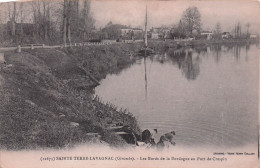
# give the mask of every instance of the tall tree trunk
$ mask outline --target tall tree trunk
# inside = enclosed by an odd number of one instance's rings
[[[37,11],[37,16],[36,14],[37,18],[36,17],[37,21],[37,26],[36,24],[37,28],[37,33],[39,37],[42,37],[41,25],[40,25],[42,21],[40,20],[41,18],[40,19],[41,13],[41,8],[40,3],[38,0],[36,5]]]
[[[66,36],[67,32],[67,18],[66,11],[67,13],[66,8],[66,0],[64,0],[64,7],[63,11],[64,9],[63,13],[64,11],[63,22],[63,42],[66,47],[66,43],[67,37],[66,39],[67,35]]]
[[[68,32],[68,38],[70,46],[71,46],[71,25],[70,21],[71,23],[71,19],[72,18],[68,17],[68,24],[67,22],[68,25],[67,30],[68,28],[67,34]]]
[[[70,44],[71,46],[71,19],[72,15],[71,17],[72,11],[71,10],[73,9],[72,2],[72,0],[68,0],[67,16],[67,36]]]
[[[13,11],[12,22],[11,20],[12,24],[12,36],[15,36],[16,34],[16,22],[15,24],[16,18],[16,2],[14,2],[13,5]]]
[[[43,29],[44,33],[44,39],[47,40],[47,30],[48,26],[47,28],[48,24],[47,26],[47,21],[46,17],[47,19],[46,12],[46,3],[47,2],[43,1],[43,21],[44,31]]]
[[[49,39],[51,37],[50,33],[51,35],[51,25],[50,12],[50,5],[48,2],[47,11],[47,35]]]
[[[20,18],[21,22],[21,26],[20,29],[21,37],[23,37],[23,3],[20,3],[20,16],[21,20]]]
[[[86,22],[88,22],[89,14],[90,5],[88,0],[84,0],[83,9],[83,22],[84,36],[83,38],[86,39],[87,37],[86,33],[89,32],[87,30],[88,28],[87,27],[88,23]]]
[[[76,10],[77,14],[77,26],[79,32],[79,18],[80,20],[79,11],[79,0],[76,0],[76,8],[77,12]]]
[[[63,41],[65,46],[66,46],[67,38],[67,20],[65,17],[64,21],[63,32]]]

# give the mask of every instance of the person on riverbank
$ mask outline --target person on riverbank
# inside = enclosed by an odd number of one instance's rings
[[[156,145],[157,149],[159,150],[163,150],[165,148],[169,149],[171,146],[175,146],[175,141],[174,143],[173,138],[175,134],[175,132],[173,131],[170,132],[165,134],[161,136],[159,141]]]
[[[166,139],[165,138],[164,136],[161,136],[159,141],[156,145],[157,149],[159,150],[163,150],[165,147],[165,143],[164,143]]]
[[[169,142],[173,145],[175,145],[175,141],[174,143],[173,139],[175,135],[175,131],[171,131],[171,132],[164,134],[165,140]]]
[[[115,132],[125,132],[128,134],[124,134],[120,136],[129,144],[133,144],[138,145],[137,142],[140,138],[140,134],[139,136],[136,131],[133,130],[130,126],[126,125],[127,126],[124,126],[121,128],[115,130]]]
[[[155,137],[154,139],[155,133],[156,135],[158,131],[156,130],[158,129],[149,130],[147,129],[142,132],[142,136],[140,137],[142,137],[142,141],[146,143],[147,145],[147,143],[151,143],[151,145],[155,145],[156,144],[155,141]]]

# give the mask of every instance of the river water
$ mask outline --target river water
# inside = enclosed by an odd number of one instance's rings
[[[190,49],[169,49],[164,53],[141,59],[128,68],[123,70],[118,74],[111,74],[101,81],[101,85],[96,88],[95,92],[103,101],[112,103],[119,107],[127,108],[137,119],[142,130],[158,128],[157,141],[162,134],[172,131],[176,131],[175,141],[178,146],[193,146],[230,147],[235,147],[252,144],[257,144],[258,128],[257,130],[258,114],[258,59],[260,49],[255,45],[239,45],[220,45]]]

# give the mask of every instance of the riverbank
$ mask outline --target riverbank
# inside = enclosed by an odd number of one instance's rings
[[[105,78],[108,73],[120,73],[122,69],[126,68],[136,61],[136,55],[143,45],[142,43],[133,43],[129,44],[119,43],[115,44],[99,46],[80,46],[68,48],[50,49],[28,49],[18,53],[11,51],[5,53],[5,60],[7,65],[0,71],[0,142],[1,148],[10,149],[17,149],[54,148],[61,148],[79,143],[95,143],[100,138],[86,133],[98,133],[101,137],[102,142],[107,143],[113,146],[124,146],[128,144],[120,137],[107,129],[110,125],[122,124],[130,126],[135,132],[140,133],[137,121],[132,114],[123,109],[118,109],[113,105],[93,97],[93,89],[101,79]],[[156,52],[161,53],[170,48],[175,49],[182,47],[201,47],[213,44],[223,44],[222,41],[190,41],[186,42],[166,41],[149,41],[149,46],[155,48]],[[226,43],[241,43],[236,41],[226,41]]]
[[[84,142],[93,143],[99,138],[97,136],[87,135],[87,133],[97,133],[101,135],[102,142],[107,143],[113,146],[123,146],[127,143],[119,136],[114,134],[106,128],[114,124],[119,124],[128,125],[137,132],[140,131],[134,116],[123,109],[117,109],[114,105],[103,102],[98,98],[93,98],[93,88],[97,83],[90,78],[92,77],[97,80],[101,80],[109,73],[117,73],[134,62],[132,54],[143,46],[139,43],[133,44],[125,44],[105,46],[93,46],[75,47],[64,49],[45,49],[25,50],[20,53],[10,52],[5,52],[5,59],[7,66],[0,71],[0,106],[1,111],[0,116],[0,144],[2,149],[13,149],[17,150],[22,149],[49,148],[60,148]]]

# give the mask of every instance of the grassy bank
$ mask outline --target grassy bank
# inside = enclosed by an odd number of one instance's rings
[[[120,44],[122,45],[100,46],[92,46],[63,49],[42,49],[22,51],[21,53],[11,52],[5,53],[5,57],[7,65],[0,73],[0,142],[1,148],[10,149],[30,149],[50,147],[51,148],[58,148],[72,145],[77,143],[86,142],[92,143],[98,138],[85,134],[93,131],[102,135],[102,140],[110,144],[117,146],[126,144],[120,137],[110,132],[106,129],[110,123],[122,123],[129,126],[138,132],[139,130],[135,117],[124,110],[119,110],[114,106],[110,104],[104,104],[98,98],[94,99],[92,89],[95,84],[89,75],[99,80],[103,78],[109,73],[116,73],[133,62],[131,55],[141,47],[141,44]],[[75,127],[76,122],[79,126]]]

